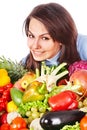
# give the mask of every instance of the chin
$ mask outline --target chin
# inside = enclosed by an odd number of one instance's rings
[[[39,57],[39,58],[34,57],[34,60],[37,61],[43,61],[44,59]]]

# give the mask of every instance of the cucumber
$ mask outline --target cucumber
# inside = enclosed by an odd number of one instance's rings
[[[68,125],[74,125],[77,120],[79,122],[81,119],[86,113],[78,109],[75,110],[71,110],[59,111],[52,111],[48,112],[41,117],[40,122],[41,127],[45,130],[60,130],[63,126]]]
[[[11,97],[11,98],[16,105],[19,106],[20,104],[21,103],[22,103],[23,92],[18,89],[14,87],[13,88],[12,87],[10,91]]]

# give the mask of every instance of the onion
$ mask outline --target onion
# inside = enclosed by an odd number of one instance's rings
[[[87,70],[83,69],[79,70],[78,70],[72,73],[72,75],[70,77],[69,81],[74,85],[80,85],[81,87],[80,91],[86,96],[87,96]]]

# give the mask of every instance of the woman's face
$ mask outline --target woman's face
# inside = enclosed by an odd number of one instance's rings
[[[57,54],[60,49],[60,43],[56,42],[58,41],[53,41],[53,40],[49,34],[43,23],[42,23],[36,19],[34,18],[32,18],[29,25],[28,39],[27,42],[29,48],[33,56],[33,57],[36,61],[40,61],[52,58],[53,57]]]

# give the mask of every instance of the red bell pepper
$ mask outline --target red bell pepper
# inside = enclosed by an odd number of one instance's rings
[[[78,105],[77,96],[75,92],[69,90],[65,90],[67,91],[64,91],[60,93],[49,98],[48,101],[49,104],[52,109],[52,111],[65,110],[70,110],[78,108]]]
[[[7,102],[11,100],[10,91],[10,90],[13,86],[13,84],[11,83],[7,84],[6,86],[0,87],[0,112],[4,110],[6,110],[6,106]]]

